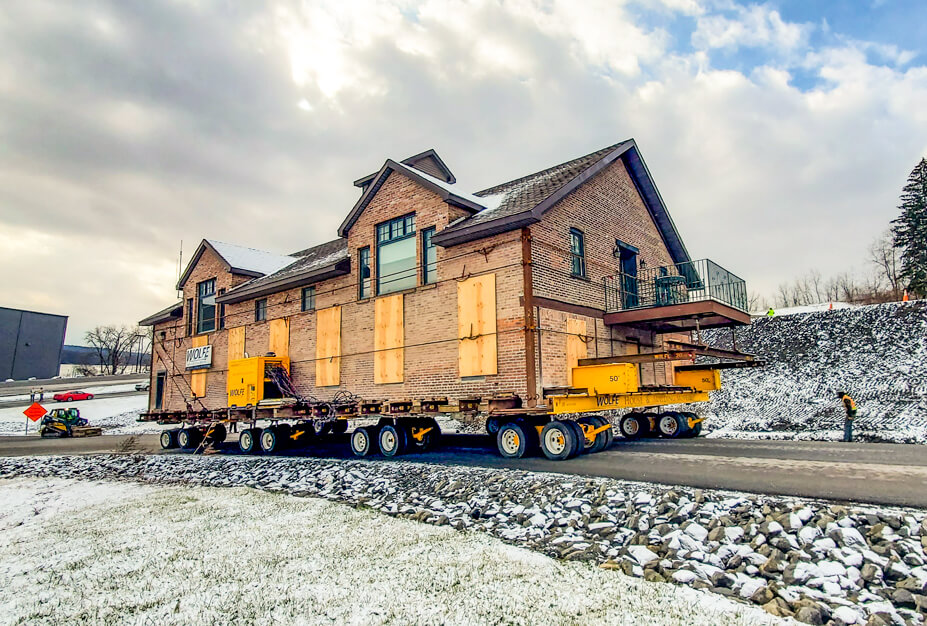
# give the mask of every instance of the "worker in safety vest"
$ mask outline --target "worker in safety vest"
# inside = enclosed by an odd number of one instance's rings
[[[771,306],[767,312],[767,317],[772,317],[775,315],[775,311],[774,310]]]
[[[844,391],[838,391],[837,393],[838,397],[842,402],[845,408],[846,414],[844,429],[844,442],[852,442],[852,427],[853,421],[856,417],[857,413],[857,406],[855,401]]]

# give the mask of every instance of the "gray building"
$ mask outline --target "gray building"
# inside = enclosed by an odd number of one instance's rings
[[[68,316],[50,314],[0,307],[0,381],[8,379],[23,380],[33,377],[40,378],[49,378],[58,375],[61,353],[64,342]]]

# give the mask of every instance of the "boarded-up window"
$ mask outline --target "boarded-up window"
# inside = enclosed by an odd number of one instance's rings
[[[244,358],[245,346],[245,326],[228,329],[228,358],[230,361]]]
[[[341,329],[341,306],[337,306],[317,311],[316,366],[316,386],[336,386],[340,384]]]
[[[375,326],[374,381],[377,384],[396,383],[403,382],[404,345],[403,294],[397,294],[392,296],[378,298],[375,302]]]
[[[206,397],[207,372],[204,368],[200,370],[194,370],[191,377],[191,389],[193,394],[198,398]],[[205,336],[195,336],[192,341],[193,347],[202,347],[207,345],[209,339]]]
[[[289,319],[271,319],[269,326],[269,351],[274,353],[277,357],[287,357],[289,344]]]
[[[467,279],[458,283],[458,327],[459,349],[459,374],[461,376],[497,375],[496,299],[495,292],[495,274],[488,274]]]
[[[566,351],[567,365],[567,384],[572,386],[572,369],[578,365],[578,360],[587,358],[587,346],[586,342],[588,338],[586,321],[581,319],[567,318],[567,347]]]

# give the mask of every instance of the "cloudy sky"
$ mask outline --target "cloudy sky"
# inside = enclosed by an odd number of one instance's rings
[[[186,257],[204,236],[285,253],[329,240],[359,194],[350,182],[378,168],[387,157],[400,159],[431,147],[439,151],[466,191],[475,191],[634,136],[694,258],[710,257],[746,278],[750,289],[772,294],[778,284],[814,267],[827,275],[850,269],[864,272],[867,246],[895,215],[899,192],[909,172],[927,152],[927,4],[921,0],[781,0],[758,4],[716,0],[374,0],[283,2],[180,0],[84,0],[78,3],[33,0],[6,4],[0,21],[0,305],[70,315],[69,343],[79,343],[85,330],[100,323],[131,323],[173,302],[180,241]]]

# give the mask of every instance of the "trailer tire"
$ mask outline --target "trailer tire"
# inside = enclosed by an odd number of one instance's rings
[[[412,436],[411,427],[407,433],[408,437],[409,447],[413,449],[417,452],[424,452],[432,449],[436,446],[441,434],[440,428],[436,420],[432,418],[427,418],[414,426],[418,428],[430,428],[433,429],[423,435],[421,441],[417,440]]]
[[[596,435],[593,443],[586,448],[587,453],[597,453],[609,447],[613,440],[613,433],[611,428],[600,432]],[[611,426],[610,422],[605,417],[593,415],[578,419],[580,423],[586,422],[591,424],[596,428],[600,428],[607,425]]]
[[[677,438],[687,430],[685,417],[681,414],[677,412],[666,412],[658,415],[657,425],[660,436],[667,438]]]
[[[219,444],[224,442],[227,437],[227,430],[224,424],[216,423],[210,427],[211,432],[208,438],[212,444]]]
[[[260,445],[258,442],[259,434],[259,430],[255,428],[249,428],[242,431],[239,435],[239,448],[243,454],[254,454],[260,452]]]
[[[405,453],[407,446],[408,435],[407,429],[400,425],[386,424],[380,428],[377,439],[380,451],[384,456],[389,457],[397,456]]]
[[[636,440],[647,436],[650,432],[649,421],[644,415],[636,412],[629,412],[620,418],[619,429],[624,438],[630,440]]]
[[[374,455],[378,451],[377,444],[378,439],[376,427],[357,427],[352,433],[350,437],[350,443],[351,449],[354,455],[360,457],[365,457]]]
[[[571,420],[567,420],[566,422],[573,431],[574,435],[574,445],[573,452],[569,458],[572,458],[584,453],[586,449],[586,444],[587,442],[584,431],[577,421]]]
[[[498,417],[487,417],[485,424],[486,431],[491,435],[497,435],[502,425]]]
[[[526,430],[530,427],[521,422],[508,422],[500,426],[496,434],[497,449],[502,457],[507,458],[521,458],[529,455],[532,448],[531,444],[530,433]]]
[[[162,449],[172,449],[177,447],[177,429],[169,429],[162,431],[159,437],[160,444]]]
[[[282,432],[277,426],[269,426],[260,431],[260,447],[263,452],[268,454],[272,454],[279,451],[282,447]]]
[[[550,421],[544,427],[540,436],[540,446],[542,451],[547,458],[553,460],[565,460],[573,456],[577,445],[575,430],[579,426],[569,421]]]
[[[189,427],[180,430],[177,435],[177,441],[180,448],[187,450],[194,449],[199,445],[203,438],[202,432],[196,428]]]
[[[698,422],[692,429],[692,431],[691,438],[695,438],[699,437],[702,431],[702,426],[703,422]]]

